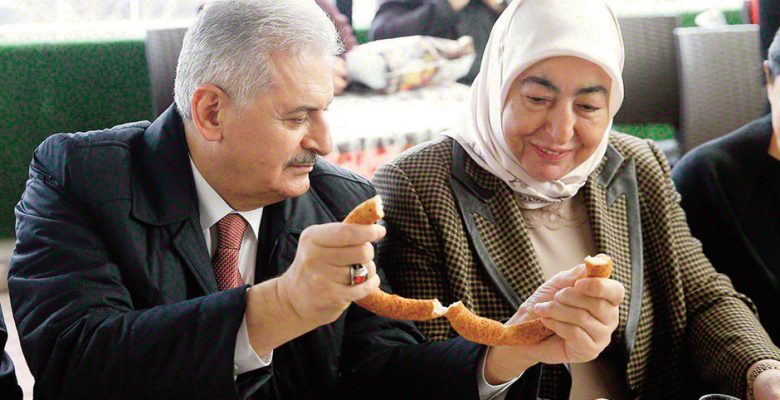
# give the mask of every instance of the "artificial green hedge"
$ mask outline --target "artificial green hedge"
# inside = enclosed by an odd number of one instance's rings
[[[2,85],[0,91],[0,225],[0,237],[12,237],[15,219],[13,210],[24,188],[28,166],[34,150],[40,142],[53,133],[83,131],[103,128],[126,122],[152,118],[150,88],[142,40],[109,42],[12,45],[0,46],[0,73]]]

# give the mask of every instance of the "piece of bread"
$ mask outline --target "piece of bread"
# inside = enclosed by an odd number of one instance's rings
[[[437,299],[426,300],[405,298],[378,290],[355,302],[360,306],[377,315],[394,319],[416,321],[425,321],[445,316],[459,335],[472,342],[494,346],[529,345],[543,340],[553,335],[552,331],[545,327],[539,318],[508,326],[494,320],[478,316],[469,310],[459,301],[447,307],[443,307]],[[384,216],[380,197],[376,196],[358,205],[345,219],[343,223],[364,224],[374,224]],[[602,253],[595,256],[585,257],[586,277],[597,278],[608,278],[612,270],[612,259]]]
[[[384,217],[384,213],[382,207],[381,197],[378,195],[365,201],[354,208],[347,216],[342,223],[353,224],[362,224],[369,225],[377,222]]]
[[[445,316],[459,335],[470,341],[491,346],[502,346],[527,345],[539,342],[553,335],[552,331],[545,327],[539,318],[517,324],[506,326],[496,321],[478,316],[466,308],[460,301],[450,306]],[[607,278],[611,275],[612,267],[612,259],[604,254],[599,254],[593,257],[589,256],[585,258],[586,272],[586,277],[595,278]]]

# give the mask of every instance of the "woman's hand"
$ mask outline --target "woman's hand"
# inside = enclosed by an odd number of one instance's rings
[[[489,383],[494,384],[508,381],[519,375],[526,369],[540,362],[550,364],[587,362],[596,358],[610,343],[612,333],[618,326],[619,306],[623,299],[625,290],[622,284],[614,280],[603,278],[585,278],[585,265],[579,265],[571,269],[558,273],[547,281],[524,303],[506,325],[510,325],[540,317],[547,328],[553,331],[556,335],[534,345],[492,347],[489,351],[486,362],[485,375]]]
[[[780,400],[780,369],[767,369],[758,375],[753,382],[753,398],[757,400]],[[769,363],[776,363],[780,368],[780,362],[771,360],[765,360],[757,363],[751,368],[751,372],[758,364]]]

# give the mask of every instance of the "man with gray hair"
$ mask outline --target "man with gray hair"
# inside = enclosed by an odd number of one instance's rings
[[[482,375],[485,348],[460,339],[428,344],[411,323],[381,318],[351,303],[380,287],[389,291],[374,263],[372,243],[385,235],[384,227],[339,224],[353,207],[376,193],[368,181],[319,159],[332,148],[324,113],[334,94],[328,57],[340,51],[334,26],[312,0],[217,0],[209,2],[185,37],[175,82],[175,103],[154,122],[130,123],[102,131],[52,136],[39,146],[31,163],[27,187],[17,207],[16,246],[11,262],[9,286],[22,346],[35,380],[35,398],[109,399],[464,398],[488,398],[501,388],[487,386]],[[353,264],[368,274],[364,283],[354,279]]]

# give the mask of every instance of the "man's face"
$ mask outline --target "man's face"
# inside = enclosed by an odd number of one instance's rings
[[[223,139],[218,153],[219,161],[215,164],[222,181],[228,179],[230,184],[224,186],[222,196],[237,200],[237,204],[247,204],[254,208],[290,197],[303,195],[309,188],[309,174],[317,157],[328,154],[332,148],[328,126],[323,113],[333,98],[333,89],[330,66],[326,56],[305,54],[295,57],[275,53],[272,58],[272,85],[249,103],[243,113],[233,104],[225,109],[223,122]]]

